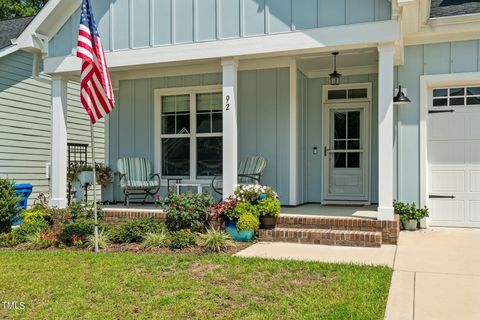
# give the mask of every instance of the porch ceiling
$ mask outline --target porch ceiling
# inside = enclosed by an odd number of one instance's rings
[[[337,57],[337,71],[343,75],[348,75],[377,72],[378,67],[378,52],[376,48],[368,48],[364,49],[339,51],[339,55]],[[331,53],[321,53],[323,54],[299,56],[297,64],[300,70],[308,77],[325,77],[333,71],[333,58]]]

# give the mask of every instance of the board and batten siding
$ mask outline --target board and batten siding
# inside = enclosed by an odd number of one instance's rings
[[[99,0],[92,3],[104,49],[110,51],[150,47],[184,43],[210,41],[296,31],[299,30],[386,20],[391,19],[391,3],[387,0]],[[70,55],[76,46],[80,16],[79,10],[77,10],[49,42],[49,57]]]
[[[40,192],[49,193],[49,181],[47,177],[47,165],[50,161],[51,139],[51,84],[36,80],[32,77],[33,54],[21,51],[17,51],[0,59],[0,119],[2,123],[0,127],[0,177],[12,179],[17,183],[31,183],[33,187],[33,193],[29,200],[30,205]],[[68,86],[68,122],[67,126],[69,142],[90,143],[90,134],[88,118],[78,101],[78,83],[70,82]],[[96,126],[96,149],[99,160],[103,161],[104,153],[104,136],[103,123]]]
[[[297,100],[301,105],[302,110],[300,114],[301,119],[303,136],[299,150],[302,150],[303,155],[300,159],[301,170],[299,172],[299,189],[303,191],[303,196],[300,200],[304,202],[321,202],[323,181],[322,173],[323,163],[323,129],[322,108],[324,108],[323,101],[323,85],[330,85],[329,78],[305,78],[303,75],[298,78],[297,84],[299,88],[299,95],[302,97]],[[370,172],[371,180],[370,186],[371,202],[378,203],[378,74],[366,74],[362,75],[341,76],[341,84],[367,83],[371,83],[372,87],[370,108],[370,121],[371,131],[370,148],[371,156],[370,160],[371,166]],[[318,154],[313,154],[312,149],[317,146]]]
[[[397,200],[419,203],[420,191],[419,147],[420,95],[420,75],[443,74],[480,71],[480,40],[471,40],[431,44],[406,46],[404,54],[405,64],[397,68],[397,82],[407,89],[407,94],[411,101],[408,105],[397,108],[398,143],[397,151],[398,157],[397,180]]]
[[[239,161],[250,155],[260,155],[267,158],[268,164],[261,183],[273,186],[279,193],[282,199],[288,200],[289,182],[288,178],[289,166],[288,147],[289,135],[289,68],[272,69],[245,71],[240,71],[238,75],[238,99]],[[115,172],[117,159],[130,156],[145,157],[154,163],[154,89],[185,87],[222,84],[222,73],[211,74],[179,76],[120,81],[118,96],[118,107],[112,112],[109,122],[109,153],[110,163]],[[113,186],[113,190],[109,200],[123,201],[123,197],[117,181]],[[162,188],[161,193],[165,195],[166,189]]]

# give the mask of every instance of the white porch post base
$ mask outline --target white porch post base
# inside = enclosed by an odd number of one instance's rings
[[[394,211],[393,207],[378,207],[377,212],[377,220],[394,220]]]
[[[60,76],[54,76],[52,80],[52,98],[51,121],[51,196],[49,203],[50,207],[65,208],[67,205],[67,121],[67,85],[68,81],[64,78]]]
[[[378,86],[378,154],[379,158],[378,163],[378,174],[379,178],[378,187],[379,191],[378,200],[378,220],[394,220],[393,200],[394,170],[393,158],[394,160],[393,110],[394,48],[392,43],[387,44],[380,44],[378,48],[379,55]]]
[[[237,68],[238,64],[235,59],[227,59],[222,60],[223,78],[223,198],[225,199],[232,195],[235,187],[237,185],[238,171],[238,163],[237,114],[237,110],[236,106],[237,98]]]

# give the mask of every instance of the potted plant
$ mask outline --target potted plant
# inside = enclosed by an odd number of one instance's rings
[[[95,167],[96,169],[96,177],[97,183],[101,185],[103,189],[104,188],[107,188],[112,181],[113,172],[110,166],[106,165],[102,163],[96,163]]]
[[[401,202],[394,202],[394,212],[400,215],[400,220],[402,223],[405,230],[412,231],[416,231],[418,223],[421,219],[428,217],[428,207],[421,208],[417,208],[415,203],[410,204]]]
[[[252,239],[256,230],[259,228],[260,223],[258,219],[258,213],[256,207],[249,202],[243,202],[239,201],[233,197],[229,197],[219,204],[215,204],[211,207],[214,214],[214,218],[222,218],[225,222],[225,228],[233,240],[246,242]]]
[[[280,210],[281,208],[279,200],[275,198],[265,197],[258,197],[261,198],[258,202],[257,208],[259,213],[261,226],[262,229],[271,229],[275,228],[277,218],[280,214]]]

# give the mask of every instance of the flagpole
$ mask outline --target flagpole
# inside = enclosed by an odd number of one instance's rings
[[[97,205],[96,183],[96,175],[95,148],[94,131],[94,127],[92,123],[90,123],[91,133],[91,144],[93,175],[93,197],[94,205],[93,203],[94,217],[94,232],[95,244],[94,249],[97,254],[99,252],[98,243],[99,240],[98,235],[98,226]]]

